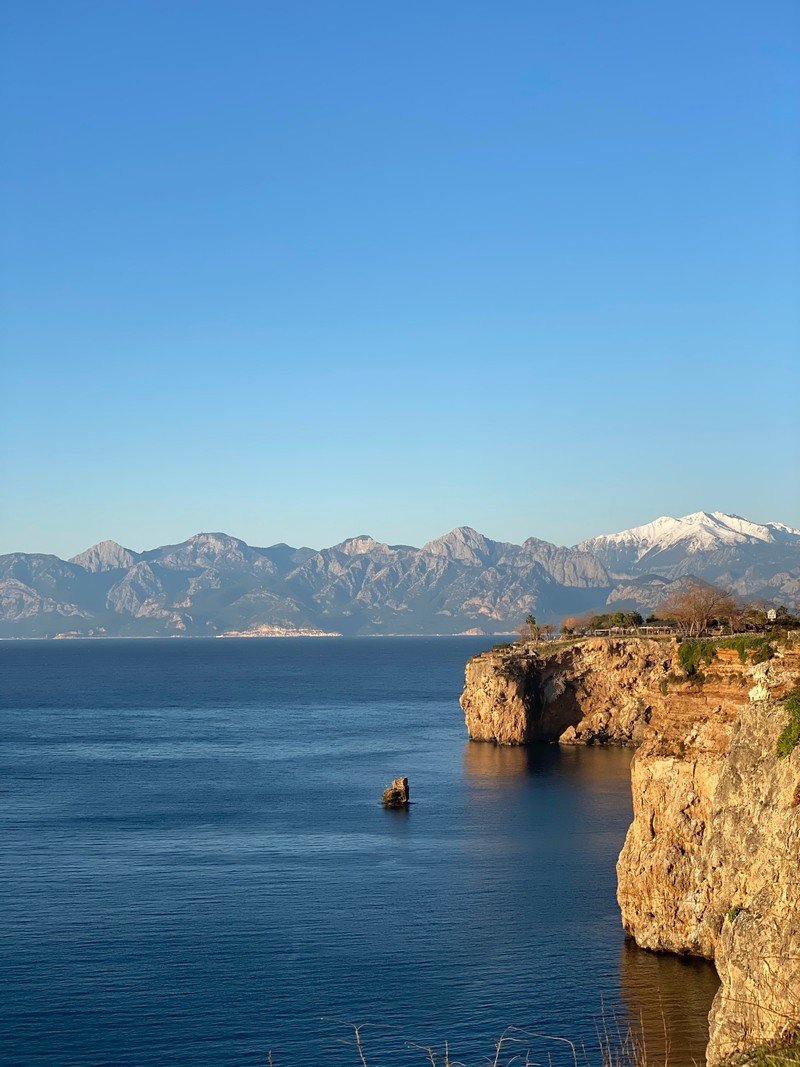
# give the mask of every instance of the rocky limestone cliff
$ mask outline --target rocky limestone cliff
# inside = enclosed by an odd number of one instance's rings
[[[709,1064],[800,1026],[800,751],[780,761],[774,747],[788,716],[779,701],[800,672],[800,650],[785,650],[765,665],[741,664],[736,650],[720,650],[701,683],[688,681],[678,665],[676,644],[652,640],[602,638],[545,650],[532,646],[513,646],[482,654],[469,662],[462,705],[471,739],[513,744],[558,740],[564,743],[619,743],[639,746],[632,764],[633,821],[618,863],[618,895],[624,927],[642,948],[713,958],[722,983],[710,1016]]]
[[[698,720],[684,737],[676,731],[649,736],[637,752],[632,765],[634,819],[618,862],[618,896],[625,928],[643,948],[706,956],[714,960],[722,984],[711,1011],[708,1056],[710,1064],[762,1041],[776,1039],[800,1023],[800,751],[783,760],[775,755],[776,742],[788,715],[774,696],[784,693],[800,667],[795,653],[746,670],[749,686],[735,716]]]
[[[785,723],[786,715],[774,702],[764,701],[747,707],[734,726],[729,752],[714,795],[707,856],[709,877],[713,890],[711,909],[716,922],[728,905],[713,955],[723,986],[712,1007],[710,1056],[714,1060],[751,1045],[794,1030],[800,1026],[800,750],[780,761],[774,756],[776,738]]]
[[[525,744],[536,742],[640,744],[648,731],[666,729],[671,722],[686,726],[698,716],[706,718],[709,707],[724,707],[729,716],[742,700],[741,671],[732,670],[733,680],[723,677],[719,685],[703,688],[669,683],[679,670],[676,643],[642,638],[592,638],[551,647],[531,644],[503,646],[478,655],[467,663],[465,688],[461,700],[470,739],[509,744]]]

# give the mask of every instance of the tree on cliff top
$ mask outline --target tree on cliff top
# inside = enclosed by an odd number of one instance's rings
[[[673,620],[688,632],[690,636],[699,636],[706,632],[711,622],[725,620],[732,625],[741,612],[737,601],[728,591],[698,580],[684,589],[669,596],[660,606],[658,612],[660,617]]]

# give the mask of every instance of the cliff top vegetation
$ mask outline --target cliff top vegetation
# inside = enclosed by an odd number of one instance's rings
[[[790,717],[788,722],[779,737],[776,746],[776,754],[782,758],[791,754],[800,741],[800,682],[798,682],[786,698],[784,706]]]
[[[578,616],[567,616],[562,620],[560,631],[565,635],[596,633],[600,631],[640,631],[647,634],[672,633],[690,637],[699,637],[712,633],[720,634],[758,633],[777,629],[800,628],[800,616],[793,614],[783,605],[773,605],[766,603],[743,603],[728,591],[704,582],[697,582],[665,599],[658,610],[644,619],[637,611],[622,611],[599,613],[588,612]]]

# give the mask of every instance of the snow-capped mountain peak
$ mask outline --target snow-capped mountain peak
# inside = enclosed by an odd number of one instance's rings
[[[704,512],[700,511],[678,518],[663,516],[647,524],[614,534],[601,535],[583,542],[578,547],[583,549],[601,544],[640,545],[643,554],[653,548],[668,548],[681,542],[688,552],[712,548],[725,544],[736,544],[754,540],[771,544],[786,534],[800,538],[800,531],[784,525],[775,523],[759,524],[735,515],[731,515],[721,512]]]
[[[778,523],[759,524],[736,515],[701,511],[677,518],[663,516],[647,524],[612,534],[602,535],[583,542],[575,547],[595,555],[614,573],[640,573],[645,569],[665,573],[681,559],[681,571],[689,566],[688,559],[698,553],[741,552],[758,545],[794,545],[800,548],[800,531]]]

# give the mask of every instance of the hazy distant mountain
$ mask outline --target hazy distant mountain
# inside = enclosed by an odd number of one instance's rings
[[[96,544],[84,552],[72,558],[70,562],[77,564],[86,570],[94,573],[127,568],[134,565],[139,558],[138,554],[130,551],[111,539]]]
[[[280,544],[258,549],[224,533],[200,533],[184,542],[136,553],[112,541],[103,541],[66,562],[52,555],[16,553],[0,557],[0,637],[212,635],[272,626],[290,630],[307,628],[347,634],[435,634],[477,630],[495,634],[515,629],[532,612],[543,622],[611,604],[653,611],[675,585],[692,575],[727,585],[743,597],[764,597],[791,607],[800,606],[800,532],[778,523],[760,525],[735,516],[703,512],[677,519],[665,517],[634,529],[590,539],[570,549],[531,537],[521,545],[492,541],[469,527],[460,527],[420,547],[384,544],[364,534],[319,551]]]

